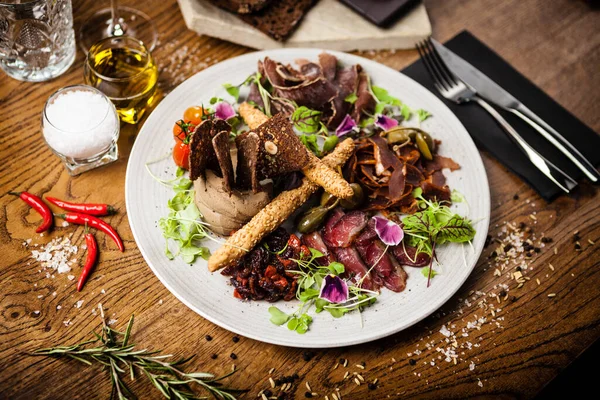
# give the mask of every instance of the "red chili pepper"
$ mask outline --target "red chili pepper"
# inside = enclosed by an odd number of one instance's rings
[[[49,207],[44,203],[42,199],[38,197],[27,192],[9,192],[9,194],[14,195],[19,197],[30,206],[36,210],[43,218],[42,224],[36,229],[36,233],[40,233],[45,231],[49,229],[53,224],[53,216],[51,211]]]
[[[81,291],[96,262],[98,252],[97,243],[94,236],[90,233],[86,233],[85,237],[87,248],[87,256],[86,261],[78,281],[77,286],[77,291]]]
[[[80,225],[87,225],[98,229],[102,231],[112,238],[117,245],[120,251],[124,252],[124,246],[122,241],[117,232],[107,223],[93,216],[79,213],[70,212],[65,214],[56,214],[56,216],[62,218],[68,222]]]
[[[63,209],[63,210],[97,216],[103,216],[110,215],[116,213],[116,211],[111,205],[103,204],[97,204],[75,203],[65,201],[52,197],[47,196],[46,200],[55,205]]]

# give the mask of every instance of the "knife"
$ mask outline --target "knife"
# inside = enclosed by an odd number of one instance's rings
[[[593,182],[597,182],[600,178],[600,174],[592,164],[570,143],[558,132],[508,92],[487,76],[465,60],[431,37],[431,41],[450,70],[468,85],[475,89],[480,96],[492,103],[516,115],[531,126],[565,155]]]

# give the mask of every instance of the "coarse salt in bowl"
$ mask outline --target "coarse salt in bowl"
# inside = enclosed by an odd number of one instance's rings
[[[92,87],[84,85],[77,85],[63,88],[51,95],[45,105],[42,117],[42,133],[47,144],[63,161],[68,170],[73,176],[82,172],[116,160],[117,156],[116,142],[119,134],[119,120],[114,105],[103,93]]]

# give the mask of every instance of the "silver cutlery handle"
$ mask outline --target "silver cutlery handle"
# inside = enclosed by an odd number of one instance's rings
[[[593,182],[597,182],[600,175],[594,166],[571,144],[561,135],[544,121],[522,104],[515,108],[507,108],[507,110],[513,113],[531,126],[543,136],[567,157]]]
[[[552,163],[546,159],[528,144],[508,122],[504,119],[500,113],[484,100],[475,95],[474,100],[488,112],[500,124],[513,140],[525,153],[533,164],[546,176],[567,194],[577,183]]]

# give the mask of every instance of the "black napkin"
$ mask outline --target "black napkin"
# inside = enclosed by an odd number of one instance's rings
[[[465,59],[509,92],[559,132],[587,158],[595,166],[600,165],[600,136],[580,121],[512,67],[492,50],[467,31],[463,31],[444,44],[451,50]],[[522,178],[544,198],[549,201],[563,192],[551,181],[531,164],[529,160],[509,138],[505,132],[485,110],[476,104],[458,105],[443,98],[434,87],[431,79],[421,61],[421,59],[406,68],[402,72],[420,83],[443,100],[461,121],[478,146],[486,150],[507,167]],[[574,179],[581,180],[585,175],[571,161],[531,127],[517,117],[501,109],[502,114],[530,145]]]

